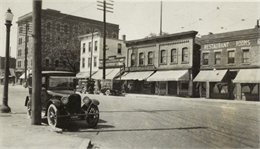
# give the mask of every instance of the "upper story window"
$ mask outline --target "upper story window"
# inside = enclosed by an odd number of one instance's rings
[[[21,25],[19,28],[19,32],[20,34],[23,33],[23,27]]]
[[[177,63],[177,49],[172,49],[171,52],[171,63]]]
[[[242,63],[249,63],[249,49],[244,49],[243,52],[243,58]]]
[[[85,68],[85,58],[82,58],[82,68]]]
[[[95,51],[97,51],[97,47],[98,41],[95,41]]]
[[[91,67],[91,58],[88,58],[88,67]]]
[[[144,65],[144,53],[139,53],[139,65]]]
[[[209,53],[203,53],[202,56],[202,64],[204,65],[208,65],[209,55]]]
[[[97,57],[94,57],[94,67],[97,67]]]
[[[148,65],[151,64],[153,64],[153,52],[148,52]]]
[[[18,61],[17,63],[17,67],[20,68],[21,66],[21,61]]]
[[[119,42],[118,47],[118,54],[121,54],[122,43],[121,45]]]
[[[45,59],[45,67],[49,67],[50,63],[49,59]]]
[[[20,48],[18,51],[18,56],[21,56],[22,54],[22,50]]]
[[[50,30],[51,28],[51,23],[49,21],[47,24],[47,29]]]
[[[86,48],[85,47],[85,43],[83,43],[83,53],[85,53]]]
[[[159,62],[163,63],[166,63],[166,50],[161,50],[161,61]]]
[[[228,51],[228,64],[232,64],[235,63],[235,51]]]
[[[93,43],[89,42],[89,52],[91,52],[92,44]]]
[[[20,46],[22,43],[22,37],[20,37],[18,42]]]
[[[182,49],[182,62],[188,62],[188,48],[186,47]]]
[[[215,64],[218,65],[221,63],[221,52],[215,52]]]
[[[133,52],[131,55],[131,66],[134,66],[135,64],[135,54]]]
[[[59,67],[59,60],[55,60],[55,67]]]

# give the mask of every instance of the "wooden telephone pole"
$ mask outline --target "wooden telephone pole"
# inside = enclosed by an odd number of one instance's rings
[[[42,109],[41,102],[41,97],[42,81],[42,77],[41,73],[42,69],[41,62],[41,17],[42,1],[40,0],[33,0],[33,13],[32,17],[33,31],[33,59],[32,78],[32,113],[31,124],[34,125],[41,125],[41,107]]]

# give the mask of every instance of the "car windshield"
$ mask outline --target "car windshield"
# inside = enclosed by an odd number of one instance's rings
[[[61,76],[63,77],[57,76],[51,76],[49,80],[49,88],[56,89],[71,89],[69,90],[73,89],[73,81],[74,77],[69,77]]]

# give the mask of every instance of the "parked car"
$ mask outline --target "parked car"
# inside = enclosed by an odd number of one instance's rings
[[[90,127],[94,127],[97,125],[99,118],[99,108],[98,110],[99,101],[94,99],[90,99],[90,98],[86,96],[83,98],[78,94],[75,93],[76,87],[76,83],[75,74],[70,72],[52,71],[42,71],[42,89],[41,93],[42,113],[42,118],[47,118],[48,124],[52,127],[62,127],[63,123],[70,119],[76,119],[80,120],[85,119],[88,126]],[[29,95],[26,97],[25,104],[27,108],[27,113],[29,117],[31,117],[32,107],[31,102],[32,104],[32,76],[30,73],[28,80]]]
[[[76,91],[82,93],[87,94],[85,93],[93,94],[94,92],[94,83],[95,83],[92,79],[91,81],[89,80],[82,80],[80,84],[76,86]]]

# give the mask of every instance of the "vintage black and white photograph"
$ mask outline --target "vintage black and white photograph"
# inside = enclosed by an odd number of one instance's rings
[[[237,149],[248,148],[260,148],[260,94],[260,0],[0,0],[0,149],[196,149],[223,148]]]

